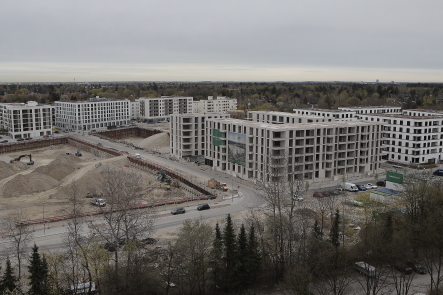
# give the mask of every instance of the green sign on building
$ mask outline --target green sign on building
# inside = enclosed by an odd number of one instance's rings
[[[386,176],[386,181],[394,182],[395,183],[399,184],[403,184],[403,174],[398,173],[389,171],[387,171]]]
[[[222,140],[221,138],[223,135],[221,131],[217,129],[212,129],[212,142],[214,146],[218,146],[222,145]]]

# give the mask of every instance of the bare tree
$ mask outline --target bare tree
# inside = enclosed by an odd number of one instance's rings
[[[133,243],[137,244],[140,239],[144,237],[150,236],[153,227],[154,217],[153,219],[154,209],[137,209],[137,204],[143,198],[142,181],[140,175],[122,170],[108,167],[102,172],[104,180],[102,186],[103,196],[106,201],[106,207],[101,208],[102,214],[103,226],[96,226],[96,222],[91,222],[91,227],[108,243],[114,246],[114,281],[116,290],[119,290],[121,286],[120,282],[121,278],[119,270],[122,267],[119,254],[120,254],[119,245],[127,243]],[[127,251],[126,256],[125,279],[127,283],[131,272],[129,269],[133,252]]]
[[[11,243],[10,248],[12,250],[13,256],[15,256],[17,260],[18,272],[19,279],[21,275],[21,263],[24,258],[26,249],[33,236],[33,232],[28,224],[28,216],[26,212],[22,210],[18,210],[8,215],[1,220],[1,227],[3,232],[3,237]]]

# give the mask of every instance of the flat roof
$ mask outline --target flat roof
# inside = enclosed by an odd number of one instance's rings
[[[259,122],[254,122],[238,119],[233,119],[229,118],[225,119],[221,118],[214,118],[210,120],[216,121],[221,123],[232,124],[236,124],[254,127],[258,127],[272,129],[297,129],[316,128],[339,127],[350,127],[374,125],[382,125],[382,122],[374,122],[362,120],[348,121],[340,121],[324,122],[302,123],[296,123],[290,124],[286,123],[282,124],[275,124]]]
[[[401,114],[376,114],[370,113],[372,114],[358,114],[361,116],[371,116],[376,117],[395,118],[411,119],[415,120],[430,120],[439,119],[443,118],[443,113],[439,116],[413,116]]]
[[[292,117],[303,118],[321,119],[325,119],[325,117],[324,116],[310,115],[300,114],[283,112],[269,111],[251,111],[248,113],[256,113],[273,115],[282,116]]]
[[[395,108],[400,108],[401,110],[401,107],[397,106],[362,106],[358,107],[339,107],[339,109],[353,109],[357,110],[364,109],[378,109]]]
[[[349,113],[349,111],[346,111],[338,109],[323,109],[315,108],[312,108],[308,109],[293,109],[293,111],[318,111],[323,112],[340,113]]]

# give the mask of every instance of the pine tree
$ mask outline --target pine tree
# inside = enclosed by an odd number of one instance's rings
[[[48,279],[48,269],[47,264],[45,259],[42,260],[38,251],[38,247],[34,243],[34,247],[32,249],[32,254],[29,262],[28,271],[30,274],[29,278],[29,282],[30,288],[28,294],[31,295],[43,295],[47,294],[47,288],[46,284]]]
[[[261,256],[259,246],[257,239],[255,235],[255,230],[254,226],[251,226],[249,233],[248,242],[248,251],[247,274],[248,272],[247,280],[248,284],[250,284],[254,283],[257,279],[261,271]]]
[[[5,272],[2,277],[0,283],[0,293],[4,294],[2,293],[5,291],[12,291],[17,288],[16,287],[17,279],[14,274],[14,271],[12,267],[9,258],[9,256],[6,261],[6,267]]]
[[[213,265],[212,270],[212,275],[214,283],[214,287],[216,288],[221,285],[220,284],[220,276],[222,275],[223,269],[222,257],[223,255],[223,243],[221,231],[218,222],[216,225],[215,231],[215,235],[211,257]]]
[[[222,285],[224,290],[230,290],[235,284],[235,270],[237,257],[236,252],[236,236],[234,230],[234,228],[230,214],[229,213],[226,219],[226,224],[223,233],[224,259],[226,268],[224,272]]]
[[[330,240],[332,244],[334,247],[338,247],[340,245],[339,236],[339,230],[340,216],[338,208],[335,214],[333,225],[330,232]]]
[[[243,223],[242,225],[237,240],[237,258],[235,270],[236,285],[241,289],[247,286],[249,282],[248,279],[248,256],[249,252],[246,232]]]

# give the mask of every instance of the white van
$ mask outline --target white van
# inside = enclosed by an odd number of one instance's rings
[[[139,159],[141,158],[141,155],[139,154],[135,154],[135,157]]]
[[[357,192],[358,190],[357,186],[355,184],[346,182],[342,184],[343,189],[349,191],[353,192]]]

